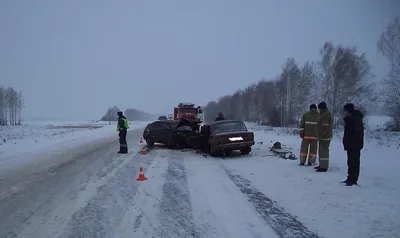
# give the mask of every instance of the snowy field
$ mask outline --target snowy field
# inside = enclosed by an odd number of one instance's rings
[[[0,126],[0,167],[4,167],[5,163],[14,162],[12,163],[18,162],[15,160],[22,160],[31,158],[33,154],[40,154],[46,152],[63,150],[75,147],[84,143],[101,138],[114,135],[117,139],[116,125],[114,121],[110,126],[108,122],[96,121],[28,121],[19,126]],[[130,129],[141,127],[146,125],[149,122],[130,122]]]

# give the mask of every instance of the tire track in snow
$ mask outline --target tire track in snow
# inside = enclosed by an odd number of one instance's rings
[[[140,184],[136,180],[140,167],[147,169],[154,159],[151,157],[144,157],[136,153],[133,158],[126,158],[127,161],[118,164],[113,177],[107,179],[106,183],[98,187],[96,195],[87,202],[86,206],[74,213],[65,233],[62,237],[76,238],[80,237],[91,238],[89,237],[103,238],[114,237],[115,230],[122,219],[128,207],[135,202],[133,199]]]
[[[124,218],[119,225],[115,237],[124,238],[142,238],[157,237],[160,232],[161,228],[159,216],[159,209],[163,194],[163,188],[165,181],[165,176],[168,166],[168,159],[170,151],[164,149],[158,150],[151,150],[149,154],[154,155],[154,161],[145,172],[148,181],[142,182],[134,198],[135,204],[128,209],[124,216]]]
[[[248,199],[248,200],[253,206],[257,212],[277,234],[280,238],[319,238],[319,236],[311,231],[307,228],[293,216],[287,212],[274,201],[269,198],[265,195],[252,186],[251,182],[239,175],[234,173],[221,164],[221,166],[225,171],[227,175],[240,190]]]
[[[192,210],[188,185],[187,175],[183,159],[183,156],[175,155],[182,152],[178,152],[172,151],[165,178],[165,183],[163,187],[163,194],[160,206],[160,217],[161,231],[158,235],[158,237],[182,237],[186,238],[191,237],[200,237],[193,221]]]

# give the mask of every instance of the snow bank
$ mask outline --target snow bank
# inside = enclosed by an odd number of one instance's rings
[[[108,122],[92,122],[88,121],[78,122],[58,122],[36,121],[34,122],[27,122],[23,125],[19,126],[6,126],[0,127],[0,166],[4,165],[7,161],[13,157],[27,153],[40,153],[46,151],[72,148],[87,142],[104,137],[116,135],[115,122],[111,125],[108,125]],[[149,122],[130,122],[130,127],[131,129],[143,127]]]
[[[347,174],[346,156],[341,143],[340,132],[336,132],[336,136],[331,143],[330,168],[327,173],[316,173],[312,167],[298,167],[299,160],[285,160],[278,158],[271,153],[268,148],[274,142],[278,141],[287,146],[294,148],[294,153],[298,156],[301,142],[296,129],[280,128],[270,128],[248,124],[249,129],[254,131],[256,135],[256,144],[253,149],[252,156],[245,158],[229,160],[228,164],[230,168],[238,171],[248,179],[261,191],[284,207],[290,213],[297,216],[305,225],[323,237],[332,238],[340,237],[344,238],[373,237],[397,237],[400,232],[400,160],[399,155],[400,149],[393,145],[399,144],[399,134],[378,134],[382,131],[366,131],[367,138],[365,142],[365,148],[362,152],[359,186],[346,187],[339,182],[345,179]]]

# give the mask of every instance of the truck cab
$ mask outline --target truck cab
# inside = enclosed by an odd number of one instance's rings
[[[174,120],[185,119],[192,120],[192,121],[197,119],[198,110],[199,109],[195,107],[194,104],[190,103],[179,103],[177,108],[176,106],[174,109]]]

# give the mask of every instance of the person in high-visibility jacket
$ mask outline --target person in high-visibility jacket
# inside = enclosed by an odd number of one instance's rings
[[[306,162],[308,156],[308,165],[311,166],[315,163],[317,154],[317,147],[318,143],[317,136],[317,126],[319,119],[319,113],[315,104],[311,104],[310,107],[310,111],[304,113],[301,119],[300,124],[300,128],[299,132],[302,139],[300,155],[300,166],[304,166]]]
[[[118,153],[123,154],[127,154],[128,152],[126,136],[127,136],[127,129],[129,128],[128,121],[121,111],[120,112],[119,110],[118,115],[117,132],[119,132],[119,138],[120,148],[118,152]]]

